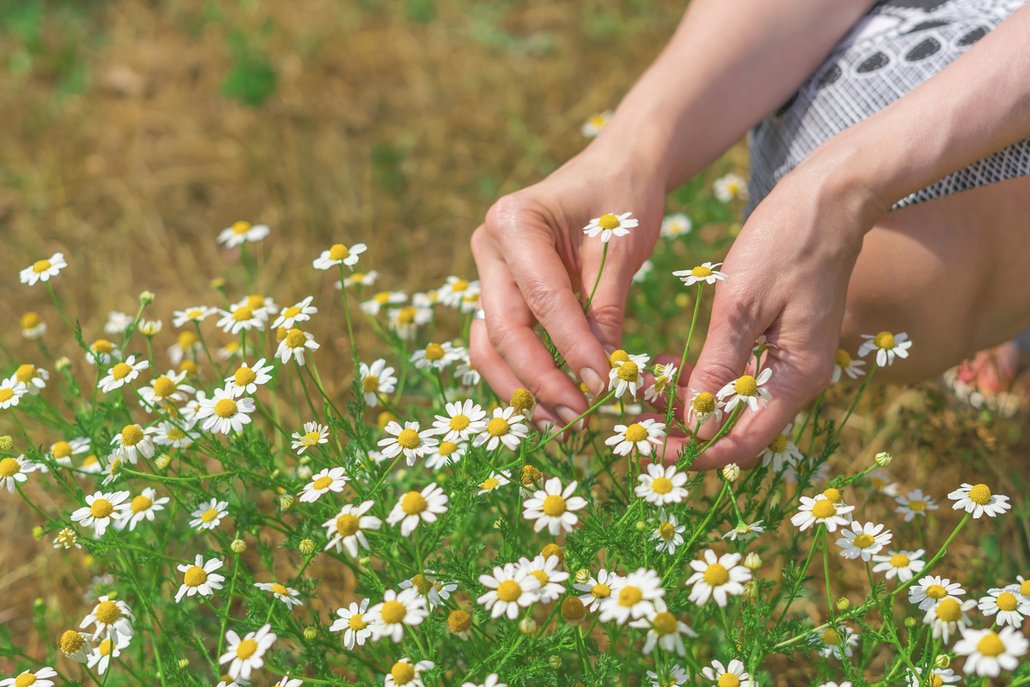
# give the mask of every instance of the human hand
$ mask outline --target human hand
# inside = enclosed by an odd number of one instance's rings
[[[655,247],[662,214],[666,180],[632,161],[628,148],[602,148],[600,140],[540,183],[498,199],[472,237],[472,247],[482,285],[481,301],[486,319],[474,321],[470,336],[472,362],[499,396],[506,398],[517,388],[526,387],[537,400],[536,420],[566,425],[588,409],[587,401],[574,380],[558,368],[546,346],[532,329],[540,323],[569,367],[594,395],[604,392],[610,367],[604,346],[617,347],[621,337],[625,299],[633,275]],[[627,235],[611,239],[600,282],[586,314],[583,309],[602,263],[602,240],[584,235],[583,230],[590,220],[606,213],[632,212],[640,224]]]

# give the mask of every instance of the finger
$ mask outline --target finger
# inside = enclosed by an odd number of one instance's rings
[[[528,308],[548,333],[557,349],[569,366],[595,395],[603,393],[608,369],[607,357],[596,334],[592,329],[574,292],[567,269],[555,250],[554,237],[544,218],[517,200],[503,199],[492,207],[487,219],[487,230],[496,245],[504,247],[504,258]],[[534,369],[521,367],[509,358],[515,373],[521,378],[538,374]],[[541,401],[557,404],[558,400],[541,397]],[[507,358],[507,351],[499,350]]]
[[[522,296],[508,267],[485,232],[478,231],[474,234],[472,243],[482,287],[481,300],[485,315],[486,330],[494,351],[502,358],[518,382],[532,393],[539,404],[555,414],[565,423],[569,423],[587,409],[586,400],[575,383],[558,368],[550,354],[533,331],[534,319]]]

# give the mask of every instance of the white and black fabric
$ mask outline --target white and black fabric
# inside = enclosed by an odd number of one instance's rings
[[[805,84],[774,114],[763,121],[750,134],[751,167],[749,212],[771,190],[777,181],[797,166],[822,143],[898,99],[953,61],[972,45],[1025,4],[1027,0],[885,0],[876,4],[852,29]],[[895,209],[998,181],[1030,174],[1030,139],[1026,139],[951,174],[897,202]],[[927,112],[927,127],[933,126],[933,113]]]

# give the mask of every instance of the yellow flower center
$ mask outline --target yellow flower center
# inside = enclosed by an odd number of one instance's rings
[[[233,400],[229,398],[223,398],[215,403],[214,407],[214,411],[217,416],[223,418],[232,418],[237,412],[237,403]]]
[[[344,537],[352,536],[360,530],[359,520],[356,516],[349,514],[342,514],[336,520],[336,529],[339,534]]]
[[[328,488],[333,482],[333,478],[329,476],[323,476],[313,481],[312,486],[314,490],[323,490]]]
[[[535,400],[532,394],[528,389],[522,388],[517,388],[512,394],[510,401],[510,405],[518,411],[523,412],[532,408],[535,404]]]
[[[397,313],[397,320],[400,325],[409,325],[413,323],[417,312],[416,308],[411,306],[407,306],[400,309]]]
[[[318,444],[321,438],[321,433],[317,430],[313,430],[304,434],[301,440],[302,445],[310,447]]]
[[[658,533],[661,538],[666,541],[671,541],[675,535],[675,526],[670,522],[661,522],[658,528]]]
[[[1000,593],[996,600],[996,604],[999,610],[1004,611],[1012,611],[1016,609],[1018,605],[1018,601],[1015,595],[1008,591]]]
[[[302,310],[299,306],[294,305],[284,309],[283,313],[282,313],[285,318],[294,318],[300,314],[301,314]]]
[[[840,504],[842,501],[842,494],[839,489],[831,487],[822,492],[823,496],[832,503],[836,505]]]
[[[185,437],[185,432],[179,428],[173,427],[168,429],[165,435],[167,439],[174,441],[179,441]]]
[[[425,511],[428,507],[427,501],[420,492],[410,491],[404,495],[401,501],[401,510],[408,515],[416,515]]]
[[[402,622],[406,615],[406,609],[403,603],[396,601],[385,601],[381,610],[381,615],[384,622],[390,624],[396,624]]]
[[[898,553],[893,555],[892,555],[889,562],[892,567],[899,568],[903,568],[909,566],[910,560],[908,556],[902,553]]]
[[[643,599],[643,593],[637,586],[624,586],[620,591],[618,599],[618,603],[624,607],[633,607]]]
[[[712,269],[708,267],[703,265],[692,267],[691,272],[691,276],[698,278],[703,278],[710,277],[713,273]]]
[[[500,437],[508,434],[510,427],[508,421],[501,417],[494,417],[487,423],[487,431],[491,436]]]
[[[51,453],[54,458],[60,460],[69,457],[72,452],[72,447],[70,443],[60,439],[57,443],[56,441],[51,448]]]
[[[91,345],[91,350],[97,354],[111,354],[113,351],[113,344],[109,341],[105,339],[96,339]]]
[[[544,500],[542,509],[545,514],[551,517],[556,517],[562,515],[566,510],[566,503],[564,498],[560,495],[553,494],[547,496]]]
[[[373,297],[373,300],[380,305],[384,305],[388,303],[391,295],[390,292],[384,291],[376,293]]]
[[[484,481],[480,484],[480,488],[485,491],[492,490],[499,486],[499,482],[498,478],[494,477],[489,477]]]
[[[768,446],[769,450],[776,454],[781,453],[785,450],[788,440],[786,436],[780,433]]]
[[[977,645],[977,651],[982,655],[988,657],[995,657],[1002,654],[1005,650],[1005,644],[996,633],[989,632],[980,639]]]
[[[19,462],[13,458],[7,457],[0,460],[0,478],[9,478],[20,472],[21,467]]]
[[[207,523],[211,522],[217,518],[219,514],[219,510],[216,508],[209,508],[202,513],[200,517],[201,521]]]
[[[97,498],[92,502],[90,509],[90,513],[93,518],[100,519],[109,517],[114,512],[114,506],[109,500],[102,498]]]
[[[413,576],[411,579],[412,586],[422,595],[426,595],[431,587],[433,586],[431,581],[423,574],[420,573]]]
[[[246,234],[251,228],[251,223],[246,221],[239,220],[234,222],[232,226],[232,230],[235,234],[240,235]]]
[[[29,311],[22,315],[20,323],[23,330],[29,330],[34,329],[41,324],[41,319],[37,312]]]
[[[882,331],[875,336],[873,341],[878,348],[886,350],[892,349],[895,345],[895,338],[893,334],[887,331]]]
[[[652,620],[652,628],[658,635],[667,635],[676,633],[678,630],[678,623],[674,615],[668,612],[658,612]]]
[[[411,683],[415,677],[415,668],[410,662],[402,661],[394,664],[391,670],[391,675],[395,683],[399,685],[405,685]]]
[[[458,446],[455,442],[445,441],[440,443],[437,450],[440,455],[445,456],[449,456],[457,450]]]
[[[29,671],[25,671],[17,676],[14,681],[14,687],[31,687],[36,681],[36,677],[34,673]]]
[[[620,226],[620,221],[618,217],[611,213],[605,213],[598,218],[598,225],[604,230],[612,230]]]
[[[356,613],[351,616],[348,621],[348,626],[351,630],[358,631],[365,629],[368,626],[368,622],[364,619],[364,614]]]
[[[849,353],[843,349],[838,349],[835,355],[835,361],[838,366],[843,369],[850,367],[852,359]]]
[[[15,375],[16,379],[20,382],[27,384],[33,379],[36,369],[34,365],[28,364],[22,364],[17,369]]]
[[[116,602],[111,600],[105,600],[96,607],[94,615],[99,622],[105,625],[109,625],[121,618],[122,612]]]
[[[252,308],[244,305],[235,309],[232,314],[232,318],[237,322],[243,322],[251,320],[254,316]]]
[[[257,376],[253,369],[249,367],[240,367],[234,374],[234,383],[239,387],[246,387],[256,381]]]
[[[600,128],[604,126],[607,122],[607,118],[602,114],[596,114],[591,116],[589,121],[592,126],[596,128]]]
[[[421,442],[418,432],[415,430],[406,428],[406,429],[401,430],[397,437],[397,443],[402,447],[406,449],[413,449],[419,446]]]
[[[459,293],[465,291],[469,286],[469,282],[465,280],[459,279],[451,283],[451,291],[454,293]]]
[[[514,602],[521,596],[522,590],[519,584],[512,580],[505,580],[498,585],[496,592],[499,599],[505,602]]]
[[[184,574],[184,585],[191,587],[196,587],[202,584],[206,581],[208,576],[204,569],[195,565],[193,565],[188,567]]]
[[[14,390],[8,387],[4,387],[0,389],[0,402],[5,402],[10,400],[14,395]]]
[[[823,632],[821,635],[821,638],[824,643],[828,645],[837,645],[839,641],[838,631],[831,627]]]
[[[609,359],[611,367],[617,367],[620,363],[624,363],[630,360],[628,353],[622,349],[617,349],[610,354]]]
[[[926,501],[921,499],[913,499],[908,502],[909,509],[915,512],[920,512],[925,510],[927,505]]]
[[[153,383],[152,388],[155,395],[160,398],[166,398],[171,395],[176,391],[176,385],[173,380],[166,376],[160,376]]]
[[[854,538],[853,542],[856,547],[864,549],[871,546],[876,542],[873,536],[866,533],[863,533]]]
[[[624,434],[626,440],[634,443],[646,440],[648,437],[648,432],[646,428],[639,423],[633,423],[628,426],[625,431]]]
[[[832,517],[836,514],[836,508],[830,500],[826,499],[820,499],[813,504],[811,511],[812,515],[817,519],[824,519]]]
[[[459,431],[463,430],[469,426],[471,421],[465,414],[458,414],[451,418],[449,422],[449,426],[452,430]]]
[[[47,259],[36,261],[33,265],[33,270],[36,274],[40,274],[47,271],[52,267],[52,263]]]
[[[285,596],[289,596],[289,590],[283,585],[279,583],[274,583],[270,586],[270,590],[275,594]]]
[[[434,343],[429,343],[425,349],[425,359],[431,361],[436,361],[442,359],[446,353],[440,344]]]
[[[113,379],[119,381],[123,379],[133,371],[133,367],[124,362],[120,362],[112,367],[111,374]]]
[[[667,477],[662,476],[654,479],[651,484],[652,491],[658,494],[666,494],[671,492],[674,486],[673,482]]]
[[[942,677],[938,674],[934,673],[927,677],[925,681],[929,687],[944,687],[944,681]]]
[[[377,391],[379,386],[379,379],[377,376],[369,374],[362,380],[362,388],[364,393],[373,393]]]
[[[61,636],[59,640],[59,647],[65,654],[73,654],[80,650],[84,644],[84,640],[80,634],[73,630],[66,630]]]
[[[986,484],[980,483],[971,488],[968,495],[969,499],[975,503],[982,506],[988,504],[991,500],[992,494],[989,488]]]
[[[349,248],[345,245],[341,243],[336,243],[331,246],[329,250],[329,259],[335,261],[341,261],[350,256]]]
[[[1020,585],[1020,593],[1021,595],[1030,597],[1030,577],[1022,581]]]
[[[236,656],[241,659],[247,659],[254,655],[258,649],[258,645],[256,641],[252,639],[243,639],[238,645],[236,651]]]
[[[538,581],[542,587],[549,582],[549,577],[545,571],[539,570],[535,570],[530,572]]]
[[[628,382],[634,382],[638,379],[639,373],[639,369],[636,363],[631,360],[622,363],[617,369],[617,376],[622,380]]]
[[[184,350],[188,350],[194,346],[198,341],[198,335],[191,331],[183,331],[178,335],[177,342],[180,347]]]
[[[962,613],[960,604],[954,598],[946,598],[938,603],[936,610],[936,614],[939,619],[945,622],[953,622],[958,621],[961,617]]]
[[[148,497],[144,495],[138,495],[131,500],[131,509],[133,513],[139,513],[148,510],[153,505],[153,501]]]
[[[732,673],[722,673],[717,680],[717,687],[737,687],[741,684],[738,676]]]
[[[306,337],[303,331],[292,327],[287,333],[285,339],[286,343],[289,348],[299,348],[304,346],[306,342]]]
[[[757,394],[758,385],[755,377],[751,375],[743,375],[734,382],[734,389],[736,394],[740,396],[752,397]]]
[[[610,585],[599,583],[593,585],[590,592],[592,597],[596,599],[602,599],[610,597],[611,593]]]
[[[947,595],[947,591],[945,587],[939,584],[932,584],[927,587],[926,592],[927,597],[935,599],[941,599]]]
[[[726,567],[719,563],[712,563],[706,569],[703,576],[705,583],[712,587],[720,586],[729,582],[729,572]]]
[[[109,638],[102,641],[98,647],[98,653],[102,656],[109,656],[113,648],[113,643]]]

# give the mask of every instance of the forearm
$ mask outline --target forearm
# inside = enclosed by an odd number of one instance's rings
[[[896,102],[824,144],[797,170],[811,179],[837,177],[832,183],[864,194],[874,216],[888,210],[896,201],[990,154],[1030,136],[1030,9],[1029,5],[1014,13],[953,63]]]
[[[672,189],[681,184],[739,140],[757,121],[784,102],[810,76],[841,37],[874,4],[869,0],[759,0],[694,0],[670,43],[625,98],[594,146],[630,152]]]

